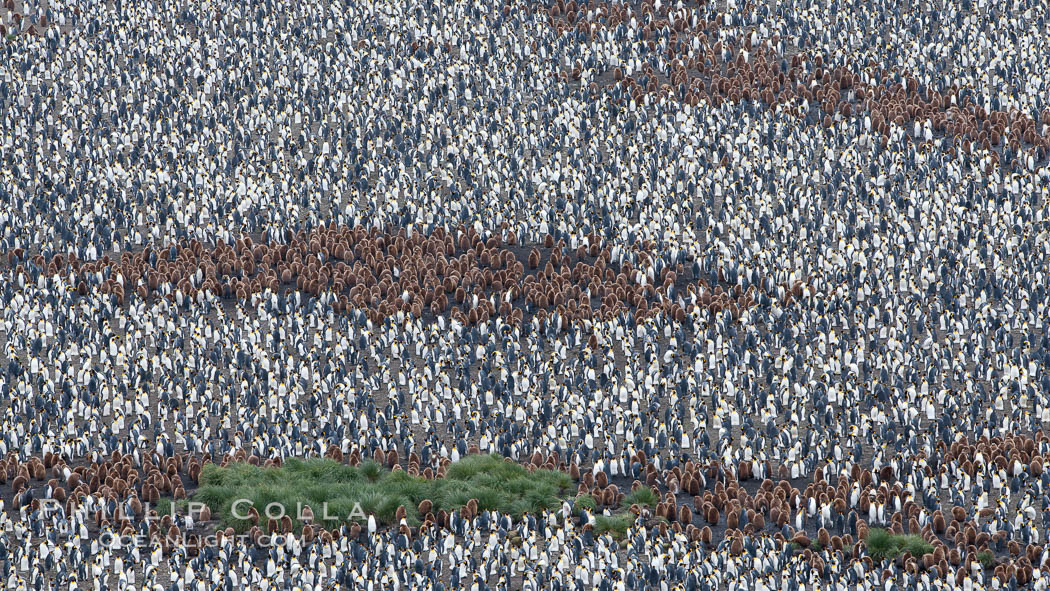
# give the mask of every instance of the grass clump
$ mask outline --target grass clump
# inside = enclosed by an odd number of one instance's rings
[[[592,513],[597,510],[597,502],[592,495],[586,494],[576,497],[573,501],[573,508],[577,511],[585,509],[591,511]]]
[[[180,512],[185,512],[188,507],[188,501],[185,499],[181,499],[177,501],[170,498],[165,497],[158,500],[155,508],[159,516],[170,515]]]
[[[887,559],[892,559],[902,552],[907,551],[913,556],[920,557],[927,553],[933,552],[933,546],[917,535],[895,535],[883,529],[874,529],[869,532],[866,542],[868,552],[874,560],[881,561]]]
[[[988,550],[985,550],[977,553],[976,558],[983,567],[984,569],[989,570],[993,569],[996,564],[996,559],[995,554]]]
[[[242,532],[250,527],[252,521],[235,517],[233,504],[239,500],[237,514],[246,515],[252,507],[260,513],[260,525],[265,527],[267,506],[271,506],[271,513],[278,516],[282,511],[293,520],[293,529],[300,530],[307,506],[313,514],[313,522],[329,527],[352,522],[365,522],[371,514],[382,524],[394,524],[398,507],[405,507],[405,519],[414,526],[422,520],[417,508],[425,498],[433,502],[433,512],[457,510],[476,498],[478,510],[495,510],[516,516],[556,508],[573,485],[570,476],[557,471],[539,470],[530,473],[522,466],[495,455],[476,455],[449,465],[444,478],[429,480],[400,471],[390,472],[369,459],[354,468],[327,458],[289,459],[280,467],[265,468],[242,463],[231,464],[225,467],[209,463],[202,468],[200,486],[192,500],[207,504],[224,525]]]
[[[640,486],[639,488],[625,495],[623,502],[624,506],[629,506],[635,504],[642,506],[646,505],[650,506],[654,506],[659,503],[659,498],[649,486]]]
[[[599,515],[595,517],[594,529],[596,534],[601,535],[608,534],[617,539],[621,539],[625,537],[628,530],[635,521],[637,516],[629,512],[609,516]]]

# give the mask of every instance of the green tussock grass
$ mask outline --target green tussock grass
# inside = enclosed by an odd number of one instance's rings
[[[185,513],[188,507],[188,502],[186,499],[182,499],[175,501],[171,498],[164,497],[159,499],[154,508],[159,516],[170,515],[174,513]]]
[[[517,516],[557,508],[573,486],[572,478],[561,472],[540,469],[530,473],[522,466],[495,455],[469,456],[448,466],[445,478],[428,481],[402,471],[391,472],[368,459],[356,468],[326,458],[288,459],[281,468],[264,468],[242,463],[231,464],[225,467],[209,464],[202,468],[199,488],[192,500],[207,504],[223,524],[241,533],[250,527],[250,521],[237,519],[233,514],[233,503],[239,499],[247,499],[251,502],[238,504],[238,511],[243,515],[253,506],[260,514],[260,528],[266,525],[265,507],[276,502],[292,518],[297,532],[303,524],[297,519],[301,507],[310,507],[314,515],[314,522],[329,527],[351,522],[367,522],[367,515],[374,515],[380,524],[393,524],[399,506],[405,507],[407,523],[418,526],[422,518],[417,509],[421,501],[428,499],[434,503],[434,513],[459,509],[472,499],[477,499],[478,510],[494,510]],[[327,521],[323,510],[327,502]]]
[[[633,504],[641,506],[645,505],[654,506],[660,502],[659,497],[655,494],[649,486],[641,486],[634,491],[627,494],[623,501],[623,505],[628,507]]]
[[[596,511],[598,504],[592,495],[585,494],[575,498],[573,502],[573,507],[575,511],[586,509],[592,512]]]
[[[990,551],[987,550],[977,553],[976,558],[981,565],[987,570],[990,570],[994,568],[996,563],[996,556]]]
[[[627,512],[609,516],[603,515],[599,515],[595,517],[594,529],[596,534],[601,535],[608,534],[617,539],[621,539],[625,537],[628,530],[637,518],[634,514]]]
[[[902,552],[907,551],[913,556],[920,557],[927,553],[933,552],[933,546],[917,535],[895,535],[883,529],[874,529],[869,532],[866,542],[868,552],[874,560],[880,561],[894,558]]]

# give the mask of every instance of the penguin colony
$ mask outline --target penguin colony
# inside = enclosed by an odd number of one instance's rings
[[[0,586],[14,590],[454,589],[499,590],[1047,589],[1050,585],[1050,383],[1047,326],[1048,194],[1047,7],[1035,1],[630,2],[167,2],[4,1],[0,8],[0,300]],[[365,459],[429,478],[470,453],[494,453],[531,467],[565,470],[580,488],[560,509],[522,517],[465,507],[447,514],[418,507],[424,522],[303,527],[256,515],[246,537],[221,528],[209,513],[159,516],[158,501],[191,497],[205,463],[277,466],[290,457],[325,456],[352,464]],[[874,528],[922,537],[933,551],[876,561],[864,541]],[[638,516],[622,537],[600,532],[598,518],[616,511]],[[650,487],[658,502],[624,507],[624,496]]]

